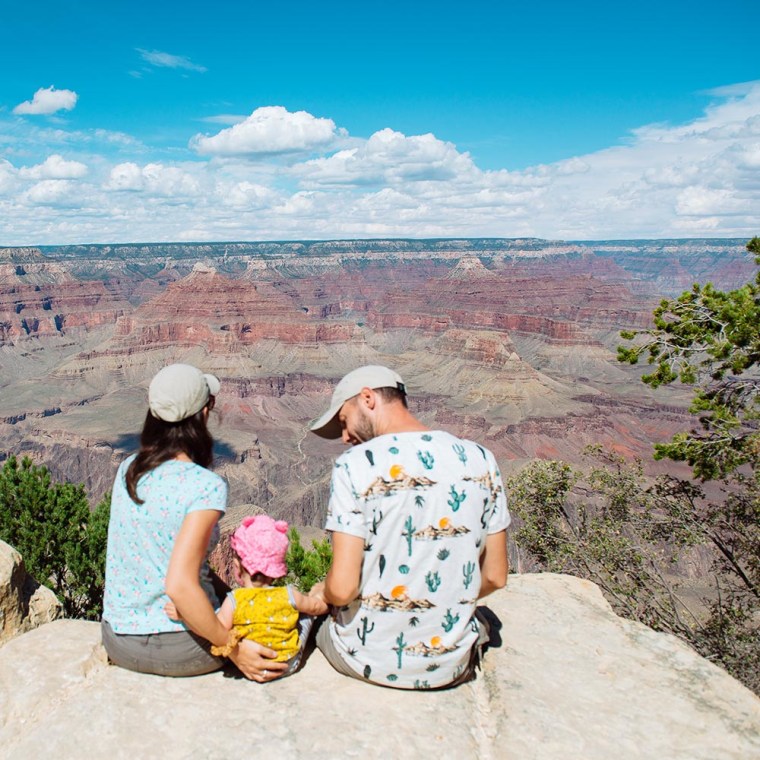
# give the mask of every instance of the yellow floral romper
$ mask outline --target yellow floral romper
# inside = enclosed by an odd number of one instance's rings
[[[278,653],[274,661],[281,662],[288,661],[299,652],[299,637],[297,625],[299,617],[298,611],[294,608],[288,586],[278,587],[240,588],[231,592],[234,604],[233,619],[233,626],[240,639],[245,638],[253,640],[274,650]]]

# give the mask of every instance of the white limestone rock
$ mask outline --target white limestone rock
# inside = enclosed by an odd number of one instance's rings
[[[0,646],[19,634],[43,624],[51,622],[61,615],[61,606],[52,590],[36,582],[26,571],[21,555],[7,543],[0,541]]]
[[[438,692],[405,692],[363,684],[336,674],[317,651],[297,675],[264,686],[218,673],[191,679],[173,679],[135,674],[106,664],[97,624],[80,621],[57,621],[15,639],[0,650],[0,747],[7,760],[53,755],[62,758],[202,758],[355,757],[430,758],[622,760],[629,758],[705,760],[760,757],[760,700],[723,671],[704,660],[677,639],[616,617],[593,584],[564,575],[511,576],[508,589],[489,598],[489,605],[502,622],[502,646],[490,650],[478,680],[455,690]]]

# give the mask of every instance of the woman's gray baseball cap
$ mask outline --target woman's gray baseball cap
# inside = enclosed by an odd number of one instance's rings
[[[320,417],[311,423],[309,427],[312,432],[321,437],[331,439],[339,438],[342,433],[338,418],[338,414],[344,403],[358,394],[365,388],[375,389],[389,387],[406,392],[403,380],[396,372],[384,366],[378,365],[368,365],[356,369],[344,376],[337,385],[334,391],[329,409]]]
[[[178,422],[195,414],[205,407],[210,397],[218,395],[221,385],[217,377],[203,372],[192,365],[177,363],[165,367],[156,374],[149,385],[148,397],[150,410],[153,416],[168,422]]]

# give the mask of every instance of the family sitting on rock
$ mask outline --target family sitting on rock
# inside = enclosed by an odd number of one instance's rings
[[[329,410],[310,426],[321,438],[341,438],[350,448],[334,464],[326,526],[332,535],[333,561],[325,579],[306,595],[291,586],[272,585],[286,574],[287,524],[265,515],[247,517],[232,535],[235,577],[240,587],[232,592],[208,567],[207,555],[219,537],[218,521],[226,509],[227,483],[210,470],[213,441],[206,425],[221,386],[217,378],[185,363],[163,368],[151,381],[139,451],[120,465],[113,488],[108,540],[102,638],[111,663],[136,671],[171,676],[198,675],[220,669],[229,657],[247,678],[264,683],[291,674],[301,666],[310,631],[316,626],[316,644],[333,667],[342,674],[381,685],[406,689],[448,688],[472,680],[489,635],[488,624],[476,606],[479,599],[506,584],[508,569],[506,530],[510,520],[500,473],[492,453],[478,444],[427,427],[409,412],[404,382],[396,372],[384,366],[365,366],[348,373],[336,386]]]

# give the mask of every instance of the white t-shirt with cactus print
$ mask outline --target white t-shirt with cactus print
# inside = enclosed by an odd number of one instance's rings
[[[365,542],[360,597],[330,621],[330,637],[348,665],[358,674],[373,682],[399,688],[422,689],[442,686],[456,679],[467,665],[472,647],[478,638],[478,624],[474,616],[481,581],[479,559],[487,535],[505,530],[510,521],[502,480],[492,453],[479,445],[439,430],[382,435],[348,450],[335,462],[325,529],[361,537]]]

